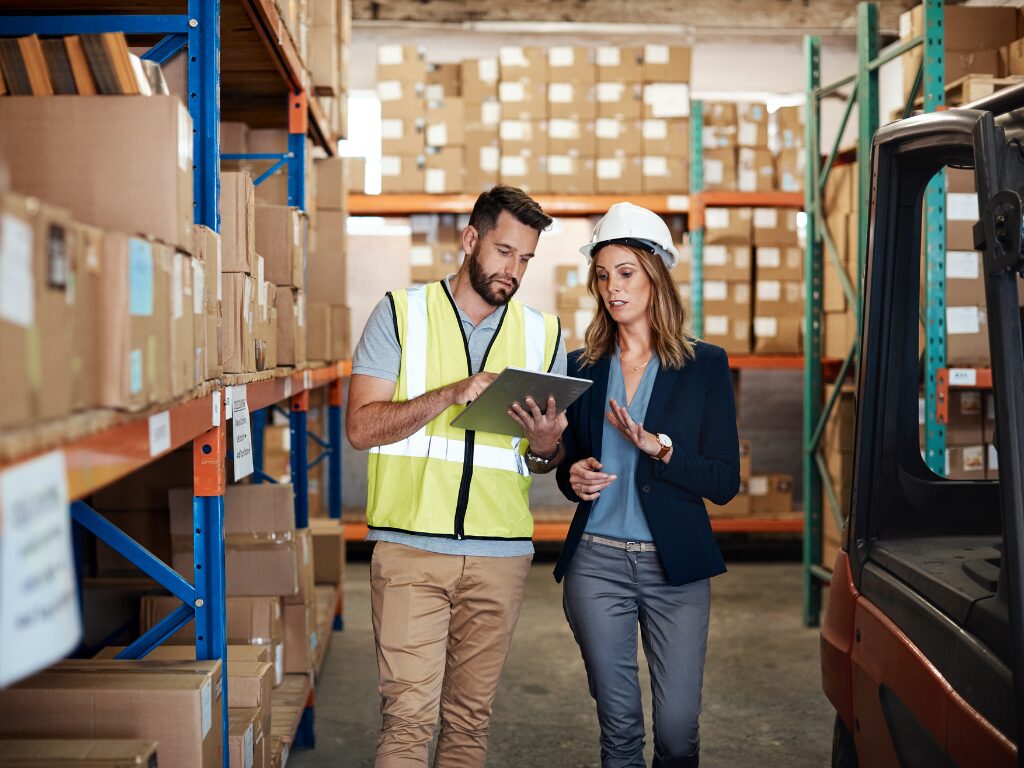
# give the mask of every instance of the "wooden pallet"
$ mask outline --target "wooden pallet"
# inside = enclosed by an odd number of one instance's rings
[[[279,767],[286,765],[303,713],[312,693],[312,681],[309,674],[285,674],[282,684],[271,691],[271,742],[272,766]]]
[[[334,618],[338,609],[338,597],[340,585],[315,585],[315,598],[317,622],[317,653],[315,670],[318,680],[333,636]]]
[[[945,101],[947,107],[955,107],[967,104],[1024,81],[1024,76],[997,77],[989,75],[971,74],[963,77],[947,85],[945,89]],[[914,103],[915,112],[923,111],[923,97],[918,97]],[[893,114],[898,118],[902,116],[902,109]]]

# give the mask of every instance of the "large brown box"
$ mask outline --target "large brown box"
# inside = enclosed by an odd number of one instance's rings
[[[648,44],[644,46],[643,63],[643,76],[646,83],[660,82],[689,83],[691,74],[691,49],[687,47],[675,46],[660,44]]]
[[[554,118],[547,121],[546,153],[552,155],[569,155],[585,157],[595,157],[597,153],[597,144],[594,131],[594,122],[590,120],[581,121],[572,119]]]
[[[794,246],[757,246],[755,256],[758,279],[767,279],[799,281],[804,279],[803,253],[801,248]],[[826,271],[830,268],[826,266]]]
[[[461,146],[465,144],[464,129],[464,106],[461,98],[447,98],[442,101],[430,101],[427,106],[425,136],[427,146],[434,147]]]
[[[540,83],[545,82],[548,78],[547,59],[546,50],[538,47],[502,46],[499,50],[500,80],[505,81],[517,80],[524,78]]]
[[[601,194],[639,194],[643,192],[642,158],[637,156],[610,158],[599,158],[596,163],[596,193]]]
[[[705,505],[710,519],[729,519],[748,518],[750,514],[750,498],[747,492],[747,484],[746,480],[741,480],[738,492],[731,500],[724,505],[718,505],[705,498]]]
[[[594,59],[594,52],[592,48],[563,46],[552,46],[547,49],[547,77],[550,83],[574,83],[584,85],[593,84],[597,78],[597,71]]]
[[[755,245],[797,246],[798,242],[797,213],[796,209],[784,208],[757,207],[753,211],[753,236]]]
[[[686,83],[668,82],[646,82],[643,88],[644,118],[689,118],[690,109],[689,87]]]
[[[473,102],[463,99],[463,120],[467,146],[469,143],[469,133],[485,130],[496,134],[501,120],[501,104],[494,98],[479,102]]]
[[[776,182],[779,190],[785,192],[801,192],[804,186],[806,159],[806,151],[800,148],[788,148],[780,151],[775,160],[775,166]]]
[[[978,306],[946,306],[947,362],[949,366],[966,366],[991,367],[988,325],[986,308]]]
[[[306,356],[308,361],[328,361],[331,356],[332,347],[331,340],[331,305],[326,303],[309,301],[306,306]]]
[[[705,191],[735,191],[737,187],[737,153],[735,148],[725,148],[723,149],[708,149],[703,152],[703,179]]]
[[[260,710],[251,708],[230,708],[229,713],[229,732],[226,749],[230,768],[268,768],[267,755],[272,759],[271,733],[264,730],[264,723],[260,716]]]
[[[71,220],[67,211],[41,202],[35,220],[31,266],[34,282],[34,305],[35,321],[40,339],[40,379],[43,396],[38,402],[37,417],[44,419],[60,417],[68,413],[73,406],[73,326],[77,300],[72,269],[76,256],[75,250],[78,244],[73,236]],[[169,307],[165,304],[164,309],[169,312]]]
[[[499,83],[498,92],[498,98],[500,103],[502,120],[528,120],[543,121],[547,115],[547,103],[546,82],[523,78],[516,80],[503,80]]]
[[[538,157],[547,154],[547,124],[542,121],[520,120],[503,120],[499,129],[499,136],[502,156],[509,156],[523,154]]]
[[[73,287],[66,297],[73,331],[67,342],[71,377],[71,408],[76,411],[94,408],[100,404],[100,321],[96,306],[102,290],[102,277],[101,260],[103,244],[103,232],[98,228],[72,222],[67,233],[69,279],[74,280]],[[0,284],[6,279],[0,276]]]
[[[345,553],[346,549],[343,524],[337,520],[326,518],[310,518],[310,530],[313,536],[314,568],[314,581],[318,584],[342,584],[344,580]]]
[[[734,102],[717,102],[705,101],[703,107],[703,123],[705,127],[724,128],[736,128],[738,123],[738,115],[737,104]]]
[[[381,120],[381,151],[383,155],[417,155],[422,154],[426,146],[426,121],[423,115],[405,118],[387,118]]]
[[[643,192],[649,194],[685,194],[689,192],[689,163],[687,158],[644,155],[642,165],[643,180],[642,185]]]
[[[256,244],[255,239],[255,191],[250,177],[247,171],[221,172],[221,195],[220,199],[222,258],[222,271],[227,272],[237,272],[251,274],[255,267]]]
[[[271,650],[265,646],[242,644],[227,644],[227,659],[230,664],[242,662],[271,664],[273,659]],[[155,647],[148,652],[145,658],[149,661],[193,661],[197,658],[194,644],[188,645],[169,644],[165,643]],[[128,646],[106,646],[96,653],[95,659],[113,659]],[[249,666],[239,670],[243,679],[247,678]],[[229,689],[236,672],[232,668],[229,672]],[[169,601],[171,596],[162,596]],[[229,701],[234,698],[229,692]]]
[[[330,210],[347,210],[347,200],[350,180],[353,175],[352,163],[357,159],[345,157],[332,157],[315,161],[316,175],[316,202],[317,210],[325,209]]]
[[[350,360],[352,355],[351,332],[351,308],[343,305],[331,305],[331,353],[330,357],[331,361],[344,360]]]
[[[634,82],[616,81],[607,82],[603,81],[596,85],[597,117],[612,118],[622,120],[634,120],[641,119],[644,115],[643,86],[639,81]]]
[[[423,49],[416,46],[390,44],[378,46],[377,69],[377,80],[401,80],[411,82],[426,82],[427,68]]]
[[[642,122],[638,120],[622,120],[615,118],[602,118],[596,120],[594,126],[594,133],[596,137],[596,156],[602,158],[611,158],[631,156],[639,156],[643,154],[643,141]]]
[[[595,188],[595,176],[594,159],[590,157],[563,155],[548,155],[545,159],[545,165],[549,190],[555,194],[594,194]]]
[[[304,298],[299,292],[282,288],[276,292],[277,321],[277,365],[297,367],[305,363],[305,321],[302,305]]]
[[[752,274],[751,246],[747,244],[737,245],[711,244],[704,247],[703,262],[703,275],[705,280],[751,281]]]
[[[221,352],[222,368],[225,373],[247,373],[256,371],[254,328],[257,287],[255,277],[242,273],[224,273],[222,277],[223,289],[223,299],[221,305],[221,322],[223,346]]]
[[[755,283],[755,315],[760,316],[787,317],[802,317],[803,313],[804,289],[804,282],[797,280],[764,279],[759,275]]]
[[[780,354],[799,355],[802,350],[802,336],[804,320],[801,316],[794,316],[790,311],[786,316],[764,315],[755,315],[753,322],[754,344],[754,352],[760,354]]]
[[[223,293],[222,254],[221,238],[215,231],[203,226],[196,226],[193,233],[194,249],[193,259],[202,264],[204,313],[206,329],[204,336],[206,342],[205,365],[205,379],[211,380],[220,376],[222,372],[220,349],[222,345],[221,302]]]
[[[381,115],[382,119],[405,118],[422,118],[425,114],[426,107],[425,94],[425,86],[423,82],[408,82],[397,80],[378,81],[377,92],[381,107]]]
[[[776,130],[776,137],[780,151],[791,150],[802,150],[805,143],[805,126],[802,114],[802,106],[788,106],[777,109],[775,113]]]
[[[283,605],[284,643],[284,667],[287,674],[307,674],[312,670],[315,663],[317,646],[319,642],[316,629],[315,603],[311,602],[287,603]]]
[[[983,274],[981,270],[981,253],[974,251],[955,251],[951,250],[946,252],[946,306],[986,306],[986,298]]]
[[[769,192],[776,189],[775,178],[775,167],[774,158],[770,150],[763,148],[740,147],[738,151],[737,174],[737,187],[740,192]]]
[[[793,476],[779,474],[753,476],[748,483],[748,489],[751,499],[751,513],[756,516],[768,516],[792,513],[793,509]]]
[[[969,172],[956,172],[952,168],[947,172],[946,239],[948,250],[974,250],[973,226],[979,219],[979,211],[977,194],[974,188],[973,175]]]
[[[971,446],[954,446],[946,449],[946,459],[945,476],[950,479],[969,480],[980,480],[986,478],[986,447],[982,444]]]
[[[145,662],[80,660],[61,662],[45,671],[0,691],[0,736],[55,738],[138,738],[158,741],[160,765],[164,768],[218,768],[222,765],[221,666],[220,661],[151,663]]]
[[[529,194],[546,193],[548,189],[548,180],[541,155],[521,154],[507,155],[503,154],[501,158],[500,179],[502,183],[518,187]]]
[[[663,156],[677,158],[689,158],[690,152],[689,119],[647,119],[642,122],[643,154],[650,156]]]
[[[158,95],[146,98],[115,96],[100,98],[57,96],[7,96],[0,104],[0,156],[4,157],[11,187],[24,194],[34,195],[50,203],[68,208],[76,219],[105,229],[155,237],[186,252],[191,252],[193,214],[192,125],[188,112],[176,96]]]
[[[744,102],[737,105],[737,142],[740,147],[768,148],[768,112],[765,104],[756,102]]]
[[[381,190],[384,194],[395,193],[421,193],[424,187],[425,177],[425,158],[421,155],[389,155],[381,157]]]
[[[460,146],[446,146],[438,148],[429,148],[425,157],[424,191],[433,194],[454,194],[463,192],[463,181],[465,170],[465,149]]]
[[[752,233],[752,209],[743,207],[707,207],[704,212],[705,244],[732,244],[739,245],[750,244]]]
[[[315,88],[316,93],[323,95],[337,95],[341,90],[341,58],[336,26],[327,24],[313,24],[308,27],[308,55],[305,59],[308,66],[310,78]]]
[[[171,395],[177,398],[200,383],[201,379],[197,379],[197,373],[205,368],[202,362],[202,349],[196,346],[195,318],[197,314],[205,332],[205,327],[201,294],[198,308],[196,304],[195,283],[196,272],[191,256],[175,252],[170,254],[172,268],[171,277],[172,328],[170,337],[171,357]]]
[[[348,244],[347,227],[347,211],[331,211],[319,210],[317,217],[317,241],[315,249],[310,249],[308,256],[305,294],[309,301],[333,303],[346,303],[348,298],[346,272]],[[300,312],[300,325],[304,318]]]
[[[947,445],[976,445],[984,442],[984,409],[982,392],[978,390],[951,390],[949,394],[949,405],[947,413],[946,434]]]
[[[586,83],[553,81],[548,83],[546,92],[547,100],[547,118],[554,118],[582,120],[593,120],[597,115],[596,86],[592,83]]]
[[[710,343],[723,347],[728,354],[749,354],[751,347],[751,323],[749,319],[734,318],[727,315],[714,315],[704,314],[704,331],[703,338]]]
[[[0,739],[0,751],[4,756],[5,764],[11,768],[135,768],[142,766],[156,766],[157,746],[156,741],[141,739],[74,739],[62,738],[38,739]]]
[[[847,356],[857,335],[857,318],[850,312],[826,312],[823,317],[822,330],[822,353],[824,357],[842,360]]]
[[[302,214],[299,209],[285,206],[257,206],[255,212],[256,251],[265,259],[265,279],[276,285],[298,288],[303,288],[304,265],[303,260],[304,226]]]
[[[704,311],[706,315],[717,316],[726,316],[733,319],[750,321],[752,307],[751,296],[751,290],[749,280],[730,281],[722,280],[705,280],[703,286],[703,293]]]
[[[597,69],[597,80],[603,82],[642,82],[644,72],[643,49],[638,47],[600,46],[596,50],[595,58]]]
[[[457,63],[438,64],[428,62],[427,67],[426,96],[429,101],[436,101],[451,98],[457,98],[461,96],[461,64]]]
[[[498,62],[496,58],[466,59],[461,64],[462,96],[466,103],[481,103],[489,99],[497,99],[498,91],[498,79],[499,75]]]

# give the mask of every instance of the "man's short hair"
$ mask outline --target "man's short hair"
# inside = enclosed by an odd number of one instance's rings
[[[530,227],[539,233],[550,226],[553,219],[543,211],[539,204],[521,189],[505,185],[497,185],[487,192],[481,194],[476,201],[468,223],[475,228],[481,239],[496,226],[500,213],[505,210],[523,224]]]

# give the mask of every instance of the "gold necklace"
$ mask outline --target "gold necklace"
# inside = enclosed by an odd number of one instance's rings
[[[633,371],[637,371],[641,370],[646,367],[649,363],[652,356],[649,356],[647,360],[643,364],[639,365],[635,365],[627,361],[622,357],[621,351],[619,352],[620,362],[629,366]]]

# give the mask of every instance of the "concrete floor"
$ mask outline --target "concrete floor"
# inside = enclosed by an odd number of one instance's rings
[[[833,713],[820,688],[817,630],[805,629],[800,622],[801,578],[798,563],[733,563],[728,573],[713,580],[712,615],[702,717],[702,766],[713,768],[769,768],[774,766],[820,768],[829,764]],[[529,577],[525,604],[495,705],[491,729],[488,765],[539,768],[590,768],[599,766],[598,727],[579,652],[566,625],[561,608],[561,589],[551,577],[552,561],[538,558]],[[368,563],[350,563],[345,596],[345,630],[335,635],[317,690],[317,749],[292,753],[289,763],[292,768],[363,768],[371,765],[380,718],[369,604]],[[641,662],[649,733],[650,699],[645,664]]]

